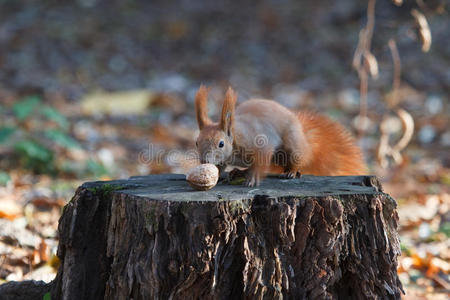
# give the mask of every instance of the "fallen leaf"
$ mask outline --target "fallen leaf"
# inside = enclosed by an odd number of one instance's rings
[[[19,201],[16,196],[8,193],[4,196],[0,197],[0,218],[5,218],[9,220],[13,220],[21,216],[22,216],[22,207],[19,203]]]
[[[40,261],[48,261],[49,258],[48,253],[48,246],[44,239],[42,239],[40,244],[38,248]]]
[[[98,92],[85,96],[81,103],[81,108],[83,113],[89,115],[109,114],[110,115],[139,115],[143,114],[148,110],[149,106],[153,99],[153,93],[147,90],[134,90],[130,91],[114,92],[112,93]]]

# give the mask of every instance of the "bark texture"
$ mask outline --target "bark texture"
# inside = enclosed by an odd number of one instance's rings
[[[300,179],[286,180],[267,178],[259,188],[220,184],[208,192],[193,191],[181,175],[155,175],[145,177],[133,177],[128,180],[87,183],[80,187],[64,211],[59,224],[60,242],[58,252],[61,263],[52,291],[52,299],[341,299],[399,299],[402,289],[396,270],[400,247],[397,232],[396,202],[382,191],[376,178],[367,176],[347,177],[323,177],[305,176]]]

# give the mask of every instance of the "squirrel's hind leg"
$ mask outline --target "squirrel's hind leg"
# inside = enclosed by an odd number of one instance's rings
[[[310,153],[309,146],[303,133],[300,128],[302,127],[292,126],[285,136],[282,153],[280,154],[283,158],[283,162],[284,172],[283,177],[291,179],[301,177],[301,170],[305,163],[308,159],[309,151]]]

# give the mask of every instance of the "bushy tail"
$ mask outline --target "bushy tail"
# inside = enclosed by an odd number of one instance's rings
[[[327,176],[352,175],[360,175],[367,174],[367,168],[364,162],[360,148],[356,144],[355,140],[352,136],[343,126],[327,117],[309,112],[299,112],[297,115],[303,127],[304,132],[312,151],[312,158],[309,164],[303,167],[302,174],[307,174]]]

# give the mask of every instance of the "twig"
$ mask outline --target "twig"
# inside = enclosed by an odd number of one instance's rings
[[[397,166],[402,163],[404,159],[401,153],[404,150],[411,140],[414,132],[414,121],[411,115],[403,109],[397,109],[396,113],[399,119],[401,120],[403,128],[403,134],[399,141],[392,147],[389,143],[389,138],[390,132],[388,126],[387,120],[386,118],[381,122],[380,127],[381,134],[380,141],[377,152],[378,161],[383,168],[385,168],[389,165],[387,157],[391,156]],[[401,63],[398,49],[394,39],[390,39],[388,43],[392,56],[394,68],[393,72],[392,95],[392,99],[388,106],[395,107],[398,105],[399,101],[398,97],[401,79]]]
[[[369,74],[375,79],[378,75],[378,64],[376,58],[370,51],[375,21],[375,8],[376,0],[369,0],[367,11],[367,22],[365,27],[360,31],[358,44],[353,57],[353,67],[358,72],[358,76],[360,80],[360,108],[358,130],[358,136],[361,137],[364,132],[363,121],[364,123],[367,117],[367,106],[368,78]]]
[[[371,43],[375,21],[375,8],[376,0],[369,0],[368,4],[367,15],[366,35],[367,40],[366,41],[366,49],[370,51],[371,45]]]
[[[383,168],[385,168],[389,165],[387,157],[391,156],[396,164],[399,165],[404,161],[403,157],[401,153],[404,150],[411,140],[414,132],[414,123],[413,119],[409,113],[402,109],[398,109],[396,112],[403,125],[403,134],[399,141],[393,146],[389,145],[389,140],[390,132],[388,127],[387,118],[382,121],[380,127],[381,134],[380,141],[377,151],[377,155],[378,161]]]
[[[400,152],[404,149],[405,149],[411,140],[414,132],[414,121],[411,115],[406,111],[402,109],[398,109],[396,112],[402,123],[404,131],[403,135],[396,145],[392,147],[393,151],[396,152]]]
[[[388,43],[389,48],[392,56],[394,69],[393,72],[392,96],[392,98],[391,103],[387,103],[392,107],[395,106],[399,103],[398,94],[400,88],[401,72],[401,62],[398,50],[396,43],[394,39],[390,39]]]
[[[359,76],[360,80],[360,111],[359,116],[358,133],[358,137],[362,137],[364,132],[365,127],[363,125],[367,117],[367,104],[368,82],[368,75],[366,71],[361,71]]]

